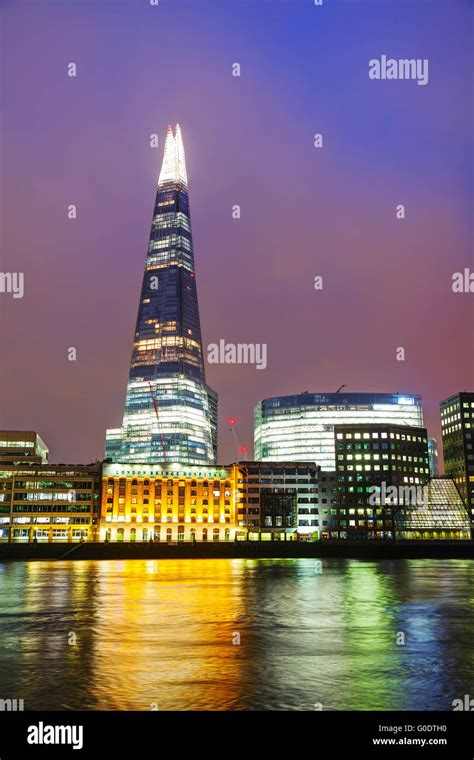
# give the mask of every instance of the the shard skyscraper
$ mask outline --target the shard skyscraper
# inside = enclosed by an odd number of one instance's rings
[[[176,125],[175,133],[168,127],[161,170],[159,178],[133,345],[122,428],[107,430],[105,456],[115,462],[201,464],[214,464],[217,457],[217,394],[206,385],[194,262],[185,155],[180,126]]]

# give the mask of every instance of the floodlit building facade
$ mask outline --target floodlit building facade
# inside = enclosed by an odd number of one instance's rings
[[[163,541],[168,542],[195,541],[230,541],[236,538],[235,510],[237,486],[236,480],[237,472],[236,467],[192,466],[184,466],[178,463],[163,465],[103,463],[100,540],[113,541]]]
[[[319,507],[335,501],[335,493],[326,492],[327,473],[321,474],[313,463],[267,463],[242,461],[225,467],[104,463],[102,478],[101,520],[100,539],[111,541],[224,541],[243,540],[260,541],[275,540],[318,539],[320,532]],[[320,475],[324,482],[317,481]]]
[[[159,178],[134,338],[122,427],[108,430],[106,436],[106,458],[123,463],[158,463],[179,462],[184,465],[216,463],[217,453],[217,394],[206,385],[195,271],[185,156],[181,131],[178,124],[175,131],[169,126],[165,142],[163,162]]]
[[[338,424],[362,424],[389,423],[422,427],[423,423],[421,397],[416,395],[380,393],[334,393],[324,394],[304,392],[298,395],[275,397],[258,402],[254,411],[254,454],[256,460],[287,461],[313,461],[324,471],[335,471],[334,426]]]

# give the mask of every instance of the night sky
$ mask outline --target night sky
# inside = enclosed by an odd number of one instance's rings
[[[443,397],[474,386],[473,294],[451,292],[452,273],[473,267],[472,100],[472,2],[468,0],[375,0],[371,2],[325,0],[322,8],[307,0],[163,0],[154,8],[145,0],[3,0],[2,3],[2,272],[25,272],[24,298],[0,293],[1,428],[38,430],[51,449],[51,462],[89,462],[103,457],[105,429],[121,425],[133,334],[166,126],[181,123],[186,152],[203,345],[219,341],[268,343],[268,367],[207,364],[207,380],[220,394],[220,462],[235,459],[234,441],[224,421],[237,416],[241,440],[251,447],[253,407],[259,399],[279,394],[334,391],[345,382],[347,391],[393,391],[421,393],[429,432],[440,440],[438,404]],[[368,61],[384,54],[394,58],[429,58],[429,83],[369,80]],[[67,220],[67,205],[77,204],[78,219]],[[314,133],[323,133],[323,149],[313,147]],[[66,76],[69,62],[77,63],[77,78]],[[241,220],[232,220],[232,205],[241,204]],[[151,133],[159,133],[160,148],[150,148]],[[406,206],[406,219],[396,219],[396,205]],[[396,361],[396,347],[405,347],[406,361]],[[324,289],[316,292],[312,281],[322,274]],[[234,62],[241,63],[241,78],[231,76]],[[77,362],[68,361],[68,347],[77,349]]]

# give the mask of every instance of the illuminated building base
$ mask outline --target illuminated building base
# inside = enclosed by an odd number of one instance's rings
[[[181,529],[177,524],[162,524],[158,526],[148,523],[139,523],[135,524],[114,522],[106,523],[101,527],[100,536],[100,541],[131,542],[144,542],[152,540],[156,542],[160,541],[170,543],[196,541],[202,542],[225,541],[234,541],[236,531],[235,526],[208,524],[204,525],[186,525]]]

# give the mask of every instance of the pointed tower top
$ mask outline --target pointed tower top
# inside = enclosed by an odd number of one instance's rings
[[[170,181],[180,181],[187,185],[187,178],[184,148],[180,127],[178,123],[176,126],[175,135],[173,135],[173,129],[171,125],[168,126],[166,136],[163,160],[158,183],[160,185],[165,182]]]

